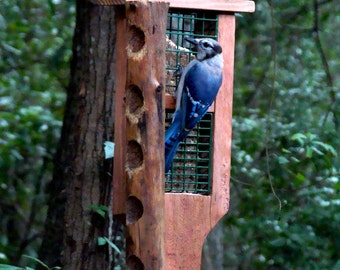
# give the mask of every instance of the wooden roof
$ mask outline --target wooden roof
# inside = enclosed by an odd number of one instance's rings
[[[254,1],[240,0],[167,0],[148,0],[151,2],[169,2],[171,8],[195,9],[206,10],[222,11],[227,12],[255,12],[255,5]],[[128,2],[135,2],[130,0],[91,0],[92,3],[99,5],[122,5]]]

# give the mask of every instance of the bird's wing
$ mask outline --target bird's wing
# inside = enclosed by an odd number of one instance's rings
[[[194,59],[185,67],[182,73],[182,75],[177,88],[176,95],[176,110],[179,110],[181,106],[181,102],[184,85],[186,75],[188,72],[192,67],[193,66],[198,63],[198,60]]]
[[[183,111],[185,107],[185,117],[183,117],[183,121],[185,121],[185,129],[191,129],[195,127],[195,126],[201,119],[205,114],[214,100],[216,96],[222,81],[222,73],[213,74],[200,62],[198,62],[190,68],[187,72],[185,77],[184,86],[184,90],[182,94],[182,103],[181,107]]]

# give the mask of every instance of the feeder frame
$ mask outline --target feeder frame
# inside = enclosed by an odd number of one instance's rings
[[[202,246],[207,235],[220,219],[227,213],[229,206],[229,186],[231,153],[233,77],[235,40],[235,12],[254,12],[255,6],[254,1],[228,0],[199,1],[193,0],[172,0],[166,1],[171,8],[182,9],[213,11],[218,14],[218,40],[223,49],[224,68],[222,85],[211,110],[214,114],[212,171],[211,190],[209,195],[186,193],[164,193],[164,121],[157,121],[164,118],[164,108],[174,108],[175,102],[173,97],[168,95],[164,98],[154,94],[158,90],[164,93],[165,85],[160,69],[165,57],[165,45],[158,46],[149,41],[153,34],[145,31],[144,23],[151,23],[147,26],[157,30],[157,38],[165,38],[165,13],[168,7],[164,5],[165,1],[90,0],[97,5],[124,5],[117,8],[117,27],[116,60],[119,70],[116,77],[115,118],[115,146],[113,192],[113,215],[124,217],[127,228],[127,269],[164,269],[168,270],[187,269],[200,270]],[[128,34],[132,26],[140,28],[145,36],[145,43],[149,50],[157,49],[158,59],[152,58],[143,59],[145,66],[139,65],[139,69],[144,68],[153,74],[153,69],[149,69],[149,65],[156,69],[157,76],[145,81],[146,87],[142,87],[141,94],[143,102],[141,114],[131,120],[129,114],[129,86],[134,85],[134,79],[143,80],[138,74],[138,68],[131,68],[133,64],[138,64],[138,60],[132,58],[126,50],[134,37]],[[142,151],[142,163],[130,171],[129,156],[136,150],[128,144],[135,141]],[[138,18],[140,9],[149,14],[147,18]],[[161,132],[147,132],[148,128],[155,128]],[[158,22],[151,17],[157,16]],[[140,36],[139,30],[134,33]],[[156,144],[149,141],[154,139]],[[151,123],[156,120],[157,124]]]

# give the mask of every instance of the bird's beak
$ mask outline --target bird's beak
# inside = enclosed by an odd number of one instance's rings
[[[196,46],[197,46],[199,42],[198,41],[197,39],[186,36],[183,38],[190,43]]]

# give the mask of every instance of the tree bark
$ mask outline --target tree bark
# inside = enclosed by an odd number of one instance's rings
[[[50,266],[60,266],[64,269],[108,269],[113,267],[108,246],[97,246],[98,237],[105,236],[110,238],[108,226],[113,226],[108,218],[103,218],[94,211],[90,209],[91,205],[104,205],[109,206],[111,202],[112,160],[104,160],[103,142],[108,141],[114,141],[114,90],[115,61],[114,57],[115,49],[115,8],[96,6],[87,1],[78,0],[76,24],[73,43],[73,58],[71,62],[71,75],[70,82],[67,92],[67,99],[64,116],[62,132],[56,157],[53,179],[50,186],[50,196],[49,209],[45,229],[45,233],[40,253],[40,259]]]

